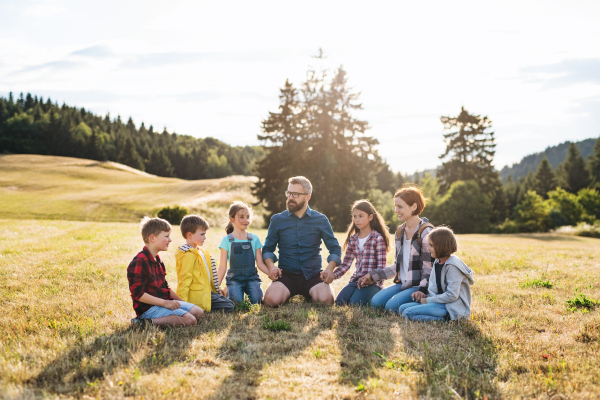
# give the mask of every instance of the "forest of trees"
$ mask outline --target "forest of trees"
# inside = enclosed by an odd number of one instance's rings
[[[96,115],[82,108],[71,107],[64,104],[60,106],[49,98],[45,100],[29,94],[15,99],[11,92],[8,99],[0,97],[0,153],[20,153],[65,156],[91,159],[101,161],[115,161],[158,176],[192,179],[219,178],[235,174],[252,176],[256,160],[265,156],[261,146],[234,147],[210,137],[203,139],[185,135],[171,134],[165,130],[156,133],[151,125],[148,129],[142,122],[138,130],[131,118],[125,123],[118,117],[112,120],[108,114],[104,117]]]

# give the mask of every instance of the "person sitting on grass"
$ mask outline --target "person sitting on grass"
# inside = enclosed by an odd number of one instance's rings
[[[329,305],[334,304],[334,294],[332,288],[326,282],[329,272],[321,271],[322,259],[320,253],[322,240],[329,251],[328,261],[330,270],[341,263],[341,248],[333,232],[330,222],[326,216],[311,209],[308,205],[312,192],[312,185],[308,179],[299,175],[289,179],[288,189],[285,193],[287,210],[272,216],[262,252],[263,258],[269,269],[271,282],[267,288],[262,303],[273,308],[283,304],[290,298],[296,295],[303,295],[305,299],[310,299],[314,302]],[[273,252],[279,247],[279,261]],[[275,261],[279,262],[279,269],[274,266]]]
[[[403,304],[427,295],[428,284],[431,271],[431,256],[426,238],[433,227],[426,218],[419,217],[426,204],[425,198],[420,190],[415,187],[404,187],[396,192],[394,196],[394,206],[399,221],[405,222],[397,228],[395,237],[396,249],[396,259],[395,264],[386,268],[374,270],[359,279],[360,286],[369,284],[394,277],[394,284],[378,292],[371,300],[371,305],[375,308],[384,308],[388,311],[397,313],[399,308]]]
[[[437,227],[429,233],[427,238],[432,257],[436,258],[434,262],[429,282],[428,295],[418,300],[413,297],[414,302],[406,303],[399,307],[399,313],[406,319],[417,321],[442,321],[448,318],[452,320],[469,318],[471,309],[471,294],[470,285],[474,285],[473,271],[461,260],[454,254],[457,250],[457,242],[452,230],[446,227]]]
[[[352,207],[352,222],[348,228],[346,240],[342,248],[346,251],[342,264],[334,271],[329,270],[327,283],[340,278],[348,271],[354,260],[356,260],[355,271],[349,282],[340,292],[335,301],[338,305],[350,304],[355,305],[370,304],[372,297],[380,291],[383,281],[365,286],[358,285],[359,278],[376,269],[381,269],[386,267],[387,254],[389,250],[390,235],[382,217],[368,200],[357,200]]]
[[[262,303],[263,293],[261,286],[261,279],[257,272],[257,267],[268,276],[270,271],[263,261],[261,252],[262,244],[258,236],[246,231],[253,218],[252,208],[242,201],[234,201],[228,210],[229,220],[225,228],[227,235],[223,237],[219,247],[221,251],[220,263],[218,273],[219,282],[222,282],[226,272],[226,284],[228,292],[228,298],[235,303],[240,303],[244,301],[244,295],[247,295],[251,304],[258,304]],[[228,260],[230,269],[227,271]]]
[[[176,266],[178,282],[177,293],[184,301],[197,305],[204,311],[221,310],[231,312],[234,308],[234,303],[226,297],[223,292],[219,290],[220,286],[216,269],[216,262],[207,250],[201,248],[206,238],[206,233],[209,228],[208,222],[198,215],[188,215],[182,218],[180,225],[182,236],[186,239],[186,243],[180,246],[176,253]]]
[[[144,217],[141,222],[141,232],[145,245],[143,249],[136,255],[127,268],[127,276],[134,309],[138,318],[132,319],[132,324],[142,326],[150,323],[156,325],[189,326],[195,325],[198,319],[203,318],[203,310],[193,304],[185,302],[170,288],[166,280],[166,271],[165,266],[158,255],[159,251],[166,251],[171,241],[170,234],[172,229],[170,224],[165,219]]]

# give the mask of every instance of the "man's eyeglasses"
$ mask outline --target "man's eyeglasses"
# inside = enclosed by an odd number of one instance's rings
[[[298,198],[301,195],[308,195],[308,193],[291,192],[287,191],[286,190],[285,195],[288,199],[290,196],[294,198]]]

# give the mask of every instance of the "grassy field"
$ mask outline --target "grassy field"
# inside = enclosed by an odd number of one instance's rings
[[[250,191],[251,183],[255,181],[254,177],[236,176],[220,179],[189,181],[173,178],[156,177],[119,164],[110,162],[100,163],[96,161],[73,158],[35,155],[0,155],[0,218],[21,219],[42,219],[127,222],[138,221],[143,215],[152,215],[164,206],[181,205],[204,216],[212,224],[221,224],[229,204],[234,200],[256,202]],[[261,210],[257,209],[258,223],[262,225]]]
[[[126,265],[141,247],[137,224],[64,221],[0,220],[0,393],[2,398],[172,398],[247,399],[458,398],[480,399],[511,398],[600,398],[600,319],[596,305],[585,300],[600,298],[598,240],[554,235],[461,235],[459,256],[475,270],[476,283],[473,287],[473,319],[463,323],[411,323],[366,307],[322,307],[296,300],[278,309],[255,308],[230,314],[211,313],[194,328],[131,330],[128,323],[133,314],[125,275]],[[165,256],[169,282],[175,285],[174,250],[183,241],[175,228],[173,245]],[[224,232],[219,229],[210,229],[206,248],[214,252]],[[278,320],[289,323],[290,331],[265,330]],[[345,283],[350,274],[333,284],[337,293]],[[263,240],[266,231],[253,229]]]

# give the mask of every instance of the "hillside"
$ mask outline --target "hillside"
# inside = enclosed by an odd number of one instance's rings
[[[552,146],[547,148],[542,152],[532,154],[525,157],[518,163],[512,165],[503,167],[499,174],[504,182],[510,175],[516,180],[527,175],[531,171],[535,171],[545,155],[554,169],[565,160],[570,142],[567,141],[556,146]],[[598,138],[591,138],[576,143],[582,156],[586,159],[593,153],[593,148],[597,139]]]
[[[183,205],[192,211],[205,216],[212,225],[223,223],[228,205],[234,200],[255,201],[249,190],[256,177],[232,176],[224,178],[191,181],[174,178],[157,177],[117,163],[65,157],[32,155],[1,155],[0,160],[0,218],[21,219],[55,219],[68,220],[130,222],[138,221],[142,216],[156,213],[159,208],[168,205]],[[258,215],[257,226],[262,225],[261,210],[256,210]]]

